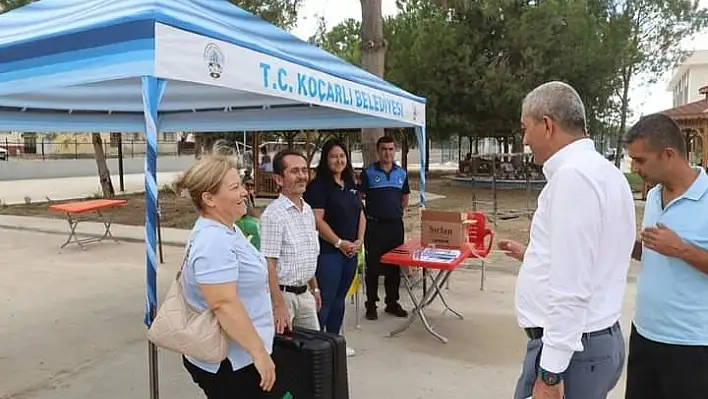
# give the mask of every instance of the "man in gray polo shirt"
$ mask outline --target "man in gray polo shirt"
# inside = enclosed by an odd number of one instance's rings
[[[319,331],[318,312],[321,302],[320,294],[315,275],[319,253],[319,238],[312,209],[302,198],[308,181],[309,172],[306,160],[300,153],[290,150],[285,150],[278,153],[273,159],[273,169],[275,181],[281,189],[281,195],[265,209],[261,217],[261,252],[267,258],[269,273],[269,284],[273,306],[276,332],[280,333],[294,325]]]

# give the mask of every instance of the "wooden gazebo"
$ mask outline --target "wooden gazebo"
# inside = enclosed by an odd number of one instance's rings
[[[669,116],[679,124],[686,136],[687,150],[689,160],[693,163],[698,164],[705,168],[708,168],[708,86],[704,86],[699,92],[706,97],[701,100],[661,112]]]

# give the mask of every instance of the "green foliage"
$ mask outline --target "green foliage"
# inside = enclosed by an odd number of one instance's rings
[[[320,18],[318,22],[318,28],[315,34],[309,40],[310,43],[315,44],[327,51],[354,65],[361,65],[361,23],[351,18],[345,20],[328,31],[324,19]]]
[[[635,173],[625,173],[625,176],[630,186],[635,187],[643,185],[644,183],[643,179],[638,175]]]
[[[708,27],[708,9],[700,7],[699,1],[691,0],[622,0],[613,5],[613,12],[629,23],[631,27],[629,49],[625,66],[633,67],[633,72],[647,74],[649,82],[654,82],[661,75],[687,55],[686,51],[682,50],[680,46],[681,41]]]
[[[428,99],[428,129],[432,137],[445,138],[455,134],[506,135],[517,132],[521,101],[528,91],[545,81],[560,80],[573,85],[581,95],[586,106],[590,134],[616,138],[624,115],[622,105],[623,71],[629,59],[643,67],[629,72],[663,72],[682,54],[677,42],[704,26],[704,13],[692,0],[547,0],[543,1],[489,0],[398,0],[399,14],[385,20],[385,36],[388,42],[385,78],[403,88]],[[350,62],[357,63],[360,34],[360,26],[352,20],[327,30],[322,23],[312,42]],[[627,7],[644,18],[637,21],[626,16]],[[635,36],[641,38],[642,47],[632,41]],[[642,22],[647,28],[638,29],[635,22]],[[636,36],[638,30],[646,33]]]
[[[663,73],[680,61],[687,55],[680,45],[683,40],[694,35],[708,26],[708,9],[700,7],[698,0],[617,0],[616,3],[610,3],[607,8],[610,16],[622,22],[628,29],[626,47],[622,53],[624,57],[620,70],[620,83],[617,94],[620,104],[619,132],[624,132],[630,111],[629,90],[634,80],[638,77],[643,78],[642,84],[655,82]],[[617,147],[620,147],[621,135],[618,135]],[[619,167],[619,158],[615,163]]]
[[[21,7],[30,3],[34,1],[35,0],[0,0],[0,13],[2,13]]]
[[[232,3],[254,14],[275,25],[287,30],[291,29],[296,25],[299,9],[304,0],[228,0]]]

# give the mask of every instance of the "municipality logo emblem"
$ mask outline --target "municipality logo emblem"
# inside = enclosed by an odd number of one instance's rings
[[[209,74],[213,79],[219,79],[223,73],[224,56],[222,52],[216,44],[211,43],[206,46],[204,51],[203,58]]]

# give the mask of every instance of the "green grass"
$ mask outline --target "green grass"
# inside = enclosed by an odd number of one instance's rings
[[[628,181],[631,186],[636,186],[643,185],[644,183],[643,179],[638,175],[635,173],[625,173],[625,175]]]

